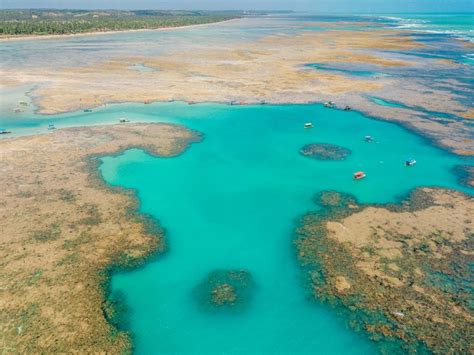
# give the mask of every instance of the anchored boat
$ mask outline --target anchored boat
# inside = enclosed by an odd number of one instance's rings
[[[416,164],[418,162],[414,159],[408,159],[405,161],[405,165],[408,166],[412,166]]]
[[[308,128],[306,129],[311,128],[313,127],[313,124],[309,122],[304,124],[304,128]]]
[[[364,137],[364,140],[367,142],[371,142],[373,141],[373,137],[369,135],[368,135]]]
[[[121,118],[119,121],[120,123],[124,123],[131,122],[129,120],[125,118]]]
[[[359,180],[365,178],[366,176],[367,175],[363,172],[361,171],[357,171],[359,172],[354,173],[353,177],[355,180]]]
[[[55,130],[56,128],[54,124],[49,124],[47,129],[50,130]]]
[[[12,132],[5,129],[0,129],[0,134],[9,134]]]

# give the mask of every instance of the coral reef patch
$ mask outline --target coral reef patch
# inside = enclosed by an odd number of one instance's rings
[[[430,353],[469,353],[470,342],[468,333],[473,320],[473,252],[474,230],[471,222],[474,211],[474,200],[472,196],[449,190],[426,188],[414,190],[409,198],[397,205],[358,205],[353,197],[335,192],[324,192],[316,196],[315,200],[323,209],[315,213],[309,213],[302,218],[301,225],[297,230],[295,242],[299,260],[306,275],[308,290],[314,298],[332,305],[349,316],[351,327],[369,332],[374,340],[396,344],[405,352]]]
[[[307,157],[319,160],[344,160],[351,152],[349,149],[335,145],[324,143],[316,143],[312,144],[307,144],[302,147],[299,153]]]
[[[197,302],[205,311],[212,312],[225,309],[235,311],[243,311],[247,306],[250,301],[255,288],[255,284],[251,275],[248,271],[240,270],[216,270],[211,272],[197,285],[193,291],[193,295]]]

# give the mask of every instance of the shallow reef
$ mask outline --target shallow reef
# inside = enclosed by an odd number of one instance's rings
[[[461,184],[468,187],[474,188],[474,166],[466,165],[458,165],[454,168],[454,172],[458,177],[460,184]]]
[[[304,156],[319,160],[343,160],[352,152],[348,149],[343,147],[325,143],[315,143],[313,144],[307,144],[303,146],[300,150],[300,154]]]
[[[113,293],[107,301],[109,274],[118,269],[135,268],[165,248],[163,230],[149,216],[137,213],[139,202],[133,191],[110,187],[104,183],[97,168],[101,156],[120,153],[132,147],[139,147],[159,156],[174,156],[181,153],[191,143],[199,140],[197,134],[180,126],[161,124],[128,124],[60,129],[50,134],[0,140],[0,150],[5,153],[2,163],[5,170],[0,176],[0,182],[4,189],[2,239],[0,254],[2,261],[2,311],[0,315],[3,347],[15,353],[64,353],[68,352],[117,353],[130,352],[132,345],[127,329],[128,309],[123,295]]]
[[[399,204],[387,205],[358,205],[353,197],[331,191],[319,193],[313,200],[323,208],[319,212],[306,214],[297,230],[295,242],[298,257],[305,272],[308,290],[316,299],[330,304],[347,317],[352,328],[370,333],[372,339],[379,342],[381,350],[424,353],[468,353],[470,348],[469,329],[472,319],[473,240],[474,235],[471,218],[474,207],[474,200],[471,196],[448,190],[421,188],[413,191],[408,199]]]
[[[255,288],[255,284],[251,275],[248,271],[240,270],[216,270],[211,272],[197,285],[193,291],[193,296],[201,307],[206,311],[213,312],[224,309],[235,311],[242,311],[246,308],[250,301]]]

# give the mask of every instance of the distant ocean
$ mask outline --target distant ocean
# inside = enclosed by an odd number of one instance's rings
[[[378,16],[379,18],[393,23],[396,28],[420,31],[428,33],[443,34],[451,35],[474,43],[474,13],[461,13],[459,14],[403,14]]]

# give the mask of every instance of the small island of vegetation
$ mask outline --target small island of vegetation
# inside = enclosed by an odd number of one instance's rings
[[[25,10],[0,10],[0,37],[24,36],[29,35],[55,35],[113,31],[147,29],[154,29],[170,27],[176,27],[219,22],[242,17],[250,13],[238,11],[215,12],[211,11],[177,11],[143,10],[124,11],[116,10],[78,10],[29,9]]]

